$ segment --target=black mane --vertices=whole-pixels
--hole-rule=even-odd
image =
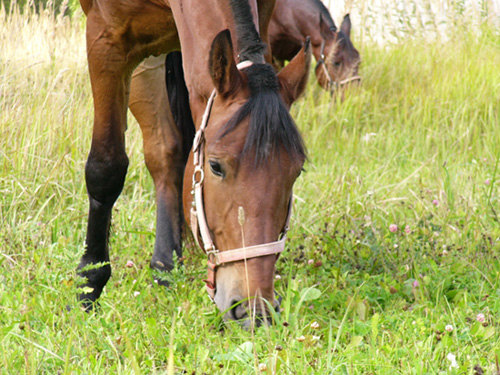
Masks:
[[[264,57],[263,57],[266,47],[262,41],[254,25],[251,11],[248,0],[231,0],[231,8],[235,19],[235,23],[237,40],[237,45],[240,61],[248,60],[254,62],[261,63],[264,61]]]
[[[251,150],[255,151],[255,163],[259,164],[278,151],[279,147],[284,147],[291,157],[305,157],[306,152],[302,138],[295,124],[281,98],[278,79],[276,73],[271,65],[264,63],[265,45],[262,41],[255,27],[248,0],[231,0],[230,2],[235,21],[237,43],[240,61],[250,60],[254,64],[243,70],[247,74],[250,96],[247,102],[240,108],[220,131],[220,138],[224,137],[238,126],[245,118],[249,117],[249,126],[243,150],[243,154]]]
[[[326,7],[322,2],[321,0],[312,0],[316,5],[319,9],[320,13],[324,18],[323,18],[327,23],[328,21],[328,25],[333,31],[337,31],[337,28],[333,19],[329,11]]]
[[[234,115],[221,130],[221,138],[236,128],[241,121],[249,116],[249,126],[243,150],[243,154],[251,150],[255,151],[255,161],[257,165],[266,160],[271,156],[275,155],[281,146],[294,158],[306,158],[306,152],[302,137],[281,98],[279,91],[279,83],[274,69],[268,64],[255,64],[245,69],[247,75],[250,92],[250,98]]]

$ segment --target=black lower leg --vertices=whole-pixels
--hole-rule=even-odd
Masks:
[[[111,275],[111,267],[109,263],[109,257],[108,242],[112,207],[122,190],[128,165],[128,159],[125,154],[115,160],[102,162],[91,153],[86,165],[86,180],[89,199],[89,210],[85,252],[78,266],[78,274],[85,279],[79,299],[83,302],[85,307],[89,308],[99,297],[104,287]]]
[[[175,252],[179,259],[182,255],[181,238],[181,219],[179,216],[179,207],[170,207],[165,201],[163,196],[160,196],[157,200],[157,212],[156,237],[154,251],[150,265],[153,270],[165,272],[166,271],[170,271],[174,266],[173,253]],[[161,284],[161,280],[156,280]]]

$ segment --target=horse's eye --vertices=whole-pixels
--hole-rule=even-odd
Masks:
[[[335,61],[334,64],[334,66],[338,68],[339,66],[340,68],[341,62],[342,61]]]
[[[222,168],[220,163],[214,160],[210,160],[209,162],[210,168],[213,174],[220,177],[224,177],[224,172]]]

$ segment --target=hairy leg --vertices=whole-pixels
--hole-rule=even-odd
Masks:
[[[86,279],[84,291],[79,296],[87,308],[99,297],[111,274],[108,244],[112,207],[122,190],[128,166],[128,160],[125,150],[126,115],[130,72],[131,68],[127,66],[126,52],[124,46],[118,43],[111,35],[104,32],[104,21],[97,12],[89,12],[87,23],[87,47],[89,70],[94,101],[94,123],[91,148],[85,168],[86,185],[89,199],[89,209],[85,251],[78,267],[78,274]]]
[[[143,135],[145,159],[147,167],[154,181],[156,192],[157,211],[155,248],[151,262],[151,268],[161,271],[167,271],[173,269],[173,252],[181,257],[182,203],[182,196],[181,192],[184,167],[182,148],[182,134],[174,122],[169,106],[165,80],[165,54],[158,57],[151,57],[143,61],[137,68],[132,76],[129,107],[140,125]]]

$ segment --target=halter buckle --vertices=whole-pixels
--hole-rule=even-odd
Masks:
[[[204,171],[202,167],[198,165],[197,164],[194,168],[194,171],[192,177],[192,186],[194,187],[199,186],[203,183],[204,177]],[[197,178],[197,177],[199,177],[198,181]]]
[[[214,245],[212,245],[212,249],[207,251],[206,252],[209,262],[217,266],[221,264],[220,263],[218,257],[219,250],[216,249]]]

